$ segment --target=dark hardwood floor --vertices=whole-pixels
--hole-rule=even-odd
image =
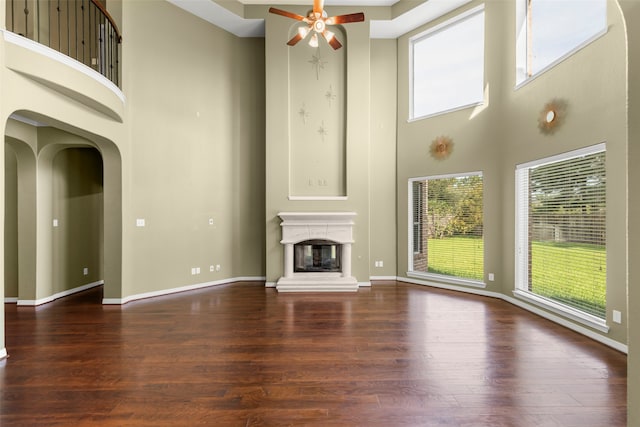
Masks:
[[[304,426],[540,426],[613,427],[626,425],[626,355],[502,301],[406,284],[372,286],[351,294],[281,294],[258,283],[240,283],[129,303],[124,306],[102,306],[100,287],[35,308],[5,304],[8,359],[0,364],[0,425],[123,426],[135,425]]]

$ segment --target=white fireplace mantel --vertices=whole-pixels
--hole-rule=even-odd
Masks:
[[[284,275],[276,282],[276,287],[279,292],[350,292],[357,291],[358,285],[356,278],[351,276],[351,246],[353,242],[353,231],[355,212],[282,212],[277,215],[282,219],[282,238],[281,242],[284,246]],[[294,273],[293,261],[294,245],[301,242],[315,239],[326,240],[338,243],[342,246],[341,257],[342,273]]]

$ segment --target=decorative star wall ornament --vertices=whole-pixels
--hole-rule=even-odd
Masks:
[[[332,104],[332,101],[336,99],[337,95],[334,92],[332,88],[332,85],[330,85],[329,88],[325,94],[325,98],[328,100],[329,104],[330,108]]]
[[[304,125],[305,124],[307,123],[307,119],[310,117],[310,113],[308,112],[304,103],[303,103],[301,108],[300,108],[298,113],[301,117],[303,121]]]
[[[320,49],[321,48],[317,48],[316,50],[316,54],[312,55],[312,59],[308,61],[312,66],[312,68],[315,68],[316,76],[317,80],[319,80],[319,78],[320,70],[324,69],[325,64],[327,64],[327,61],[324,61],[321,56]]]
[[[324,121],[322,121],[320,126],[318,129],[318,133],[320,136],[323,142],[324,142],[325,138],[328,134],[328,131],[324,124]]]

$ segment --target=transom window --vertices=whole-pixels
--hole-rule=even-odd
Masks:
[[[409,271],[417,274],[447,276],[451,278],[474,282],[483,282],[483,181],[481,172],[475,172],[462,175],[451,175],[409,179],[410,222],[409,239]]]
[[[482,103],[484,82],[484,6],[480,6],[415,36],[409,40],[410,62],[410,120],[417,119]]]
[[[557,156],[517,166],[516,171],[516,237],[517,241],[516,266],[516,294],[526,297],[533,297],[538,302],[585,321],[603,324],[606,317],[606,159],[604,143]]]
[[[606,0],[517,0],[516,15],[516,44],[517,48],[516,57],[516,83],[519,84],[551,67],[606,32],[607,26]]]

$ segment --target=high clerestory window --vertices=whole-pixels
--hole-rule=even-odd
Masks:
[[[413,178],[409,180],[410,223],[409,238],[409,272],[419,276],[430,276],[449,281],[460,281],[464,284],[481,283],[483,279],[483,181],[480,171],[468,174]]]
[[[552,67],[605,33],[607,29],[607,0],[516,0],[516,84],[520,84]]]
[[[452,19],[414,36],[409,41],[410,69],[410,108],[409,119],[414,120],[475,105],[482,104],[484,97],[484,6],[479,6],[459,15]]]
[[[604,143],[594,146],[516,166],[516,294],[548,308],[573,317],[594,327],[605,327],[606,312],[606,156]]]

